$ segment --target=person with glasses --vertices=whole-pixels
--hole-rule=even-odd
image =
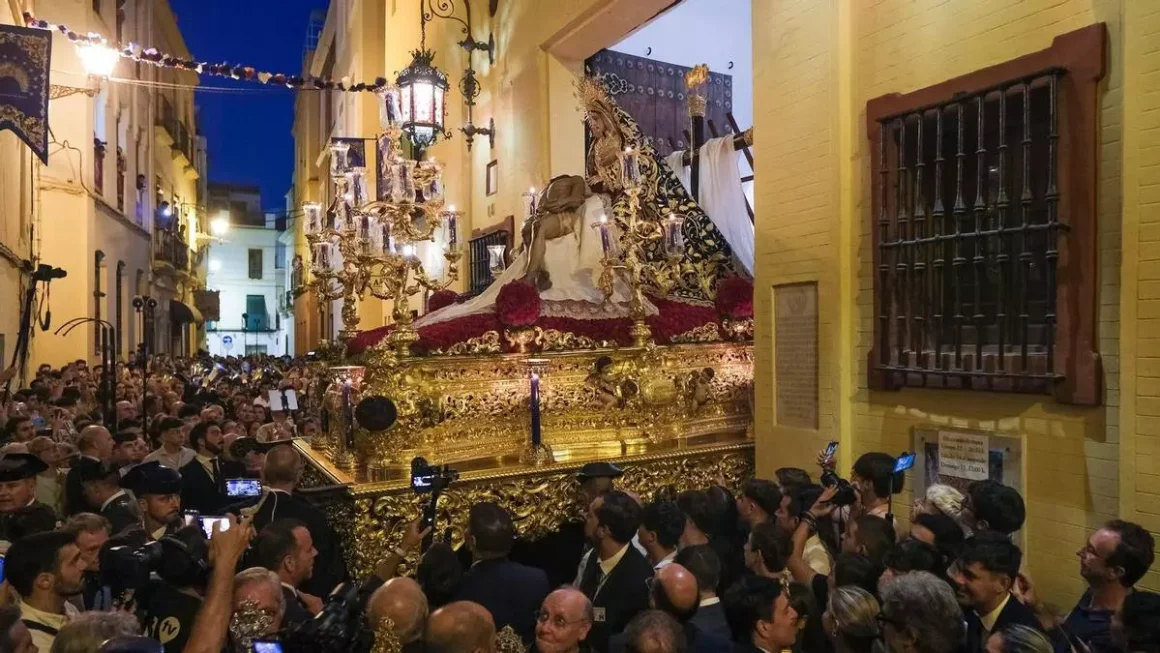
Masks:
[[[1154,560],[1154,540],[1149,532],[1137,524],[1114,519],[1092,534],[1086,545],[1077,552],[1080,562],[1080,574],[1089,586],[1063,624],[1067,631],[1095,651],[1111,648],[1111,623],[1113,614],[1120,608],[1126,597],[1133,593],[1135,585],[1149,569]]]
[[[590,650],[584,641],[593,625],[593,606],[585,595],[579,591],[571,588],[563,588],[550,593],[534,616],[536,621],[534,646],[529,653],[586,653]]]

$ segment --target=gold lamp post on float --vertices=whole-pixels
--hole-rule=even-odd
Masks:
[[[678,285],[684,285],[682,277],[690,271],[682,262],[684,247],[683,227],[686,216],[670,211],[660,223],[641,219],[641,196],[644,190],[641,180],[639,151],[631,146],[621,153],[621,178],[628,203],[623,229],[619,230],[618,238],[614,238],[611,221],[605,216],[591,226],[598,231],[604,255],[599,285],[606,299],[613,295],[616,282],[616,270],[627,273],[631,294],[629,306],[629,316],[633,323],[630,332],[635,347],[644,347],[652,341],[652,332],[646,321],[644,288],[647,284],[657,289],[662,295],[666,295]],[[662,239],[666,261],[648,262],[644,249],[648,244]]]
[[[385,130],[379,144],[384,176],[380,181],[379,200],[369,201],[365,167],[349,165],[349,145],[339,140],[330,144],[330,173],[336,190],[332,203],[324,213],[321,204],[309,202],[303,205],[306,237],[311,246],[311,286],[322,301],[343,300],[341,340],[347,341],[358,333],[358,300],[368,292],[376,298],[392,301],[395,328],[388,341],[401,357],[410,355],[410,347],[418,338],[409,306],[409,297],[423,290],[440,291],[458,279],[458,262],[462,255],[458,242],[457,231],[460,214],[451,206],[445,206],[441,167],[434,159],[418,162],[403,158],[397,148],[403,128],[399,123],[398,93],[393,89],[383,92]],[[418,246],[441,235],[445,245],[442,257],[448,262],[442,282],[428,274],[418,254]]]

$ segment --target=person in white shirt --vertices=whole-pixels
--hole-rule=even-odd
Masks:
[[[184,446],[186,441],[185,424],[181,419],[166,417],[160,422],[160,431],[161,447],[144,457],[143,462],[158,462],[172,469],[177,470],[194,460],[196,456],[194,451]]]
[[[82,592],[85,562],[71,532],[51,531],[27,536],[14,543],[8,550],[5,563],[5,579],[20,599],[21,618],[30,630],[34,644],[42,651],[49,651],[60,629],[79,613],[67,599]]]
[[[685,526],[685,516],[676,503],[664,501],[656,501],[644,507],[641,516],[641,524],[638,530],[638,539],[655,571],[658,571],[672,562],[677,553],[677,545]]]

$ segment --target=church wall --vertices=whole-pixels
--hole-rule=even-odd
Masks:
[[[1069,607],[1082,590],[1075,555],[1092,528],[1118,514],[1120,507],[1120,343],[1121,153],[1124,74],[1124,3],[1119,0],[952,0],[940,3],[891,0],[874,3],[849,3],[830,0],[754,2],[754,32],[757,238],[756,351],[757,440],[759,473],[770,476],[777,466],[797,465],[815,472],[814,455],[830,438],[841,441],[840,471],[845,474],[858,454],[874,450],[896,452],[913,448],[912,428],[945,426],[999,432],[1022,442],[1022,489],[1030,514],[1022,534],[1030,571],[1045,599]],[[865,371],[873,333],[869,163],[865,102],[888,92],[906,93],[1049,46],[1054,36],[1098,22],[1108,23],[1109,69],[1101,90],[1099,194],[1100,255],[1099,346],[1105,372],[1103,407],[1069,407],[1035,396],[908,389],[890,393],[869,391]],[[776,427],[773,346],[773,285],[805,281],[819,284],[819,428],[812,432]],[[906,491],[895,502],[902,514],[911,497]]]

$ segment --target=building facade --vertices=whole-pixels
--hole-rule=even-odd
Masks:
[[[116,326],[116,355],[123,360],[148,339],[150,351],[178,354],[193,352],[203,339],[191,293],[205,283],[198,255],[199,237],[206,230],[199,202],[205,193],[200,181],[205,167],[205,141],[197,133],[192,88],[198,77],[123,60],[117,63],[113,77],[129,79],[130,83],[88,78],[74,45],[59,33],[53,35],[52,82],[58,89],[50,103],[50,124],[53,136],[48,165],[44,166],[7,134],[0,137],[5,183],[13,183],[0,208],[0,250],[6,262],[0,276],[0,295],[21,297],[30,279],[17,271],[27,261],[62,268],[68,275],[52,282],[51,293],[38,292],[35,311],[53,313],[51,329],[77,316],[99,319]],[[188,57],[169,3],[140,0],[98,0],[82,3],[50,0],[36,3],[37,17],[83,32],[98,32],[113,40],[142,43]],[[99,360],[101,343],[98,330],[91,324],[61,336],[34,327],[27,362],[58,365],[76,359]],[[14,301],[0,308],[0,341],[15,342],[20,308]],[[0,5],[0,21],[21,24],[21,12],[33,9],[28,3],[7,2]],[[150,297],[158,301],[155,310],[135,310],[133,297]],[[170,88],[162,90],[134,82],[165,82]],[[19,190],[14,186],[18,176],[24,179]]]
[[[210,249],[208,259],[209,272],[207,282],[209,289],[219,292],[220,320],[208,323],[207,348],[213,356],[240,356],[250,354],[284,355],[289,347],[287,333],[280,308],[285,302],[285,251],[278,243],[279,232],[271,226],[232,225],[223,242],[215,243]]]

